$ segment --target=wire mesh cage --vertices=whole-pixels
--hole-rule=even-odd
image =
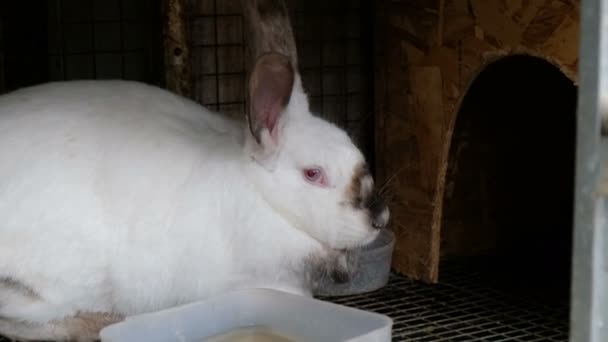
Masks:
[[[126,79],[158,84],[160,80],[160,8],[159,1],[91,0],[86,1],[66,0],[49,0],[44,2],[3,2],[1,12],[3,27],[4,74],[3,81],[7,90],[50,81],[81,79]]]
[[[81,79],[127,79],[162,85],[163,66],[162,55],[163,2],[159,0],[148,1],[140,0],[50,0],[43,2],[2,2],[0,21],[3,28],[0,34],[0,91],[7,91],[21,87],[51,81]],[[371,25],[370,4],[359,0],[315,1],[288,1],[297,42],[303,84],[309,96],[312,111],[346,129],[367,156],[371,155],[373,133],[372,98],[371,31],[363,29]],[[201,0],[187,2],[186,24],[189,37],[193,99],[210,109],[235,117],[243,116],[244,110],[246,77],[244,55],[245,48],[241,2],[237,0]]]
[[[548,342],[567,342],[569,330],[568,320],[569,306],[568,301],[548,301],[540,299],[532,293],[516,293],[503,286],[497,285],[494,278],[486,268],[492,267],[492,260],[480,260],[464,258],[446,259],[441,263],[443,271],[438,284],[430,285],[417,282],[396,274],[392,275],[387,286],[372,293],[329,299],[337,303],[387,315],[394,320],[392,341],[444,342],[469,341],[521,342],[525,341]]]
[[[370,4],[359,0],[315,1],[288,1],[298,52],[303,85],[310,98],[312,111],[346,129],[367,155],[371,154],[373,117],[372,97],[371,32],[363,28],[371,26]],[[193,98],[208,107],[231,116],[241,116],[244,111],[245,91],[245,48],[241,0],[202,0],[190,2],[188,8],[192,55]]]

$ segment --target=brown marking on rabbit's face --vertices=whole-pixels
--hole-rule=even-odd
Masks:
[[[362,190],[363,180],[366,176],[370,175],[366,163],[361,163],[356,167],[351,181],[347,193],[347,197],[351,199],[350,202],[354,207],[360,207],[364,201],[364,194],[362,194]]]
[[[371,223],[373,227],[378,229],[386,227],[389,215],[387,206],[374,189],[374,183],[373,178],[366,163],[360,163],[355,169],[346,196],[350,199],[349,203],[353,206],[353,208],[366,211]]]
[[[36,300],[41,298],[39,294],[31,287],[20,281],[14,278],[4,276],[6,277],[0,277],[0,288],[17,293],[26,297],[32,299]]]

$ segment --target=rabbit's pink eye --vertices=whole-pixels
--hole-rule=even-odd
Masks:
[[[307,179],[311,181],[315,181],[319,178],[321,174],[320,170],[316,169],[309,169],[305,171],[306,177]]]
[[[322,170],[318,168],[312,168],[310,169],[305,169],[303,173],[304,173],[304,176],[308,182],[313,183],[317,185],[325,185],[325,181],[324,179]]]

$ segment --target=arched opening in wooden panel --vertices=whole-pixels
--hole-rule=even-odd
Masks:
[[[539,290],[539,295],[553,295],[568,299],[569,289],[574,179],[575,135],[577,87],[556,66],[540,58],[523,55],[516,55],[503,58],[487,66],[474,81],[463,99],[457,118],[451,147],[444,199],[442,230],[442,254],[446,259],[465,256],[484,260],[484,269],[496,284],[526,291]]]

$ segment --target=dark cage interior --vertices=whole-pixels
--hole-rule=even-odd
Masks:
[[[40,83],[52,81],[79,79],[129,79],[155,84],[160,83],[161,42],[160,38],[161,26],[159,1],[129,0],[91,0],[87,1],[71,0],[49,0],[47,1],[3,1],[0,5],[0,34],[3,38],[0,43],[3,59],[0,83],[5,91]]]
[[[535,291],[535,295],[568,301],[569,289],[571,245],[572,241],[576,108],[577,88],[557,67],[542,59],[528,56],[510,56],[488,65],[474,81],[462,102],[453,137],[445,196],[442,241],[443,256],[487,256],[489,268],[501,286],[510,285],[527,292]]]

